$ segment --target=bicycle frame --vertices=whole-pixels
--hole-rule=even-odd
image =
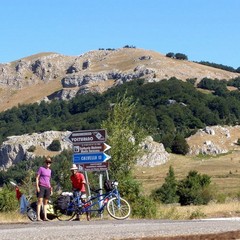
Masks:
[[[116,197],[117,199],[120,199],[120,195],[117,189],[115,188],[111,191],[106,193],[100,194],[99,190],[95,196],[91,196],[91,198],[83,204],[82,211],[82,213],[89,212],[96,212],[101,213],[103,212],[105,207],[106,207],[107,203],[111,198]],[[94,205],[95,206],[98,205],[98,208],[93,209]],[[118,200],[118,204],[120,204],[120,201]]]
[[[62,211],[61,209],[57,214],[59,220],[63,220],[68,221],[72,219],[76,215],[81,215],[85,213],[87,214],[87,220],[90,215],[95,213],[99,214],[99,215],[103,213],[105,208],[110,216],[118,220],[122,220],[127,218],[131,212],[131,208],[128,202],[120,196],[120,194],[117,188],[117,182],[113,182],[112,186],[114,186],[112,190],[105,193],[100,194],[101,189],[95,190],[91,190],[97,194],[91,196],[87,201],[82,201],[81,197],[80,192],[74,193],[73,197],[68,204],[67,208]]]

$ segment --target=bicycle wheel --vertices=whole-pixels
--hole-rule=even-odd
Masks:
[[[55,210],[55,214],[58,220],[63,221],[69,221],[74,218],[75,214],[76,215],[75,211],[61,210],[57,210],[59,209]]]
[[[107,204],[107,210],[110,216],[118,220],[122,220],[128,218],[131,212],[131,209],[129,204],[125,199],[121,198],[120,199],[120,204],[118,204],[118,198],[114,197],[115,198],[110,199]]]
[[[27,213],[28,218],[32,221],[37,221],[37,215],[36,211],[32,208],[30,208],[32,207],[28,208]]]

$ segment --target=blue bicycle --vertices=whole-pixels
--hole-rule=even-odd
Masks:
[[[65,201],[65,205],[61,209],[58,207],[55,208],[55,212],[57,217],[60,221],[69,221],[73,219],[77,215],[81,215],[85,213],[93,217],[97,215],[101,215],[104,211],[105,207],[109,215],[113,218],[118,220],[122,220],[128,218],[131,212],[131,208],[128,202],[120,196],[120,194],[117,188],[118,184],[118,181],[113,181],[111,185],[112,185],[112,189],[107,192],[102,194],[100,193],[102,189],[92,190],[95,194],[90,197],[87,201],[83,202],[81,198],[80,194],[72,194],[72,196],[66,196],[67,201]]]

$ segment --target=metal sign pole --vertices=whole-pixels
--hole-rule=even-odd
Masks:
[[[100,191],[101,196],[103,193],[102,188],[103,190],[103,175],[100,171],[99,178],[99,185],[101,190]],[[102,201],[103,197],[100,197],[100,207],[102,207],[103,203]],[[103,217],[103,214],[101,212],[100,216],[102,220]]]
[[[109,174],[107,169],[106,171],[106,177],[108,181],[109,179]]]
[[[89,196],[91,196],[91,192],[89,184],[88,176],[87,171],[84,171],[84,173],[87,185],[88,192]]]

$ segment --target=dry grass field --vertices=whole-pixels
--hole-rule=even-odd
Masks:
[[[136,167],[134,173],[136,178],[142,183],[145,194],[150,194],[152,190],[160,187],[164,182],[170,166],[174,168],[175,175],[177,180],[184,179],[190,170],[195,170],[202,174],[206,174],[211,176],[212,187],[215,194],[219,201],[223,200],[221,204],[215,201],[205,206],[184,206],[172,205],[168,206],[164,205],[159,205],[158,212],[158,217],[165,219],[188,219],[195,218],[218,217],[227,217],[240,216],[240,202],[238,198],[240,191],[240,162],[239,151],[234,151],[230,153],[214,157],[207,156],[203,157],[198,157],[182,156],[171,154],[170,159],[166,164],[150,168],[151,167]]]
[[[230,153],[217,156],[197,157],[187,156],[183,156],[171,154],[170,159],[166,164],[150,168],[151,167],[136,167],[135,172],[136,179],[142,182],[145,191],[148,195],[153,189],[161,186],[168,172],[170,165],[174,168],[175,175],[178,180],[183,178],[187,175],[190,170],[195,170],[202,174],[207,174],[211,177],[212,183],[215,187],[219,193],[230,195],[235,194],[240,191],[240,162],[239,151],[234,151]]]

